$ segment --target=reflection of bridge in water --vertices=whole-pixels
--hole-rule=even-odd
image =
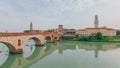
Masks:
[[[86,43],[87,42],[82,42],[66,41],[63,41],[59,42],[46,44],[48,45],[46,47],[42,46],[44,47],[38,47],[38,45],[32,55],[26,58],[24,58],[22,54],[16,55],[10,55],[6,61],[1,67],[2,68],[9,68],[7,67],[14,68],[24,68],[28,67],[36,62],[37,62],[46,57],[52,53],[56,50],[58,50],[59,54],[63,54],[65,52],[63,51],[70,50],[77,50],[75,49],[79,50],[92,51],[94,51],[96,59],[98,56],[99,51],[106,51],[118,48],[120,48],[120,44],[118,43],[97,43],[93,42],[95,43],[90,42]]]
[[[10,55],[6,61],[1,67],[2,68],[9,68],[7,67],[12,68],[24,68],[28,67],[32,64],[44,58],[53,52],[57,49],[58,49],[60,45],[58,45],[60,44],[56,42],[56,43],[51,44],[45,47],[43,46],[44,47],[39,47],[37,46],[33,54],[27,58],[24,58],[22,54],[15,55],[11,55],[10,53]]]

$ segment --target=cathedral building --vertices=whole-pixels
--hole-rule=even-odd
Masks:
[[[103,27],[99,27],[98,15],[95,16],[94,28],[90,28],[80,29],[76,31],[76,35],[81,36],[94,36],[97,32],[101,32],[103,35],[104,36],[116,36],[116,30],[111,28]]]

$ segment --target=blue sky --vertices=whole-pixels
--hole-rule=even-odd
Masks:
[[[50,29],[55,28],[60,24],[64,25],[65,28],[71,28],[80,29],[88,27],[93,27],[94,25],[94,17],[96,14],[100,16],[99,17],[100,26],[105,26],[116,29],[120,29],[120,4],[120,0],[0,0],[0,32],[5,32],[6,30],[9,32],[17,32],[22,31],[28,29],[29,29],[29,25],[31,21],[32,21],[34,25],[34,29],[39,30],[46,29]]]

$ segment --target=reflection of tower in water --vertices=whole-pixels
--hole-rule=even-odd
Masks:
[[[31,45],[30,47],[31,53],[33,49],[33,48]]]
[[[83,49],[87,51],[92,51],[90,50],[94,51],[94,57],[97,58],[99,57],[99,51],[105,51],[103,52],[114,49],[119,48],[117,43],[104,43],[100,42],[102,43],[92,43],[86,44],[88,43],[82,43],[78,45],[78,49]]]
[[[95,51],[95,58],[98,58],[98,54],[99,50],[97,48]]]

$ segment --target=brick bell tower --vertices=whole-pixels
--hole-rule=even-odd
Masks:
[[[98,28],[99,26],[98,15],[95,15],[95,21],[94,22],[95,28]]]
[[[30,26],[30,31],[33,31],[33,25],[31,21]]]

